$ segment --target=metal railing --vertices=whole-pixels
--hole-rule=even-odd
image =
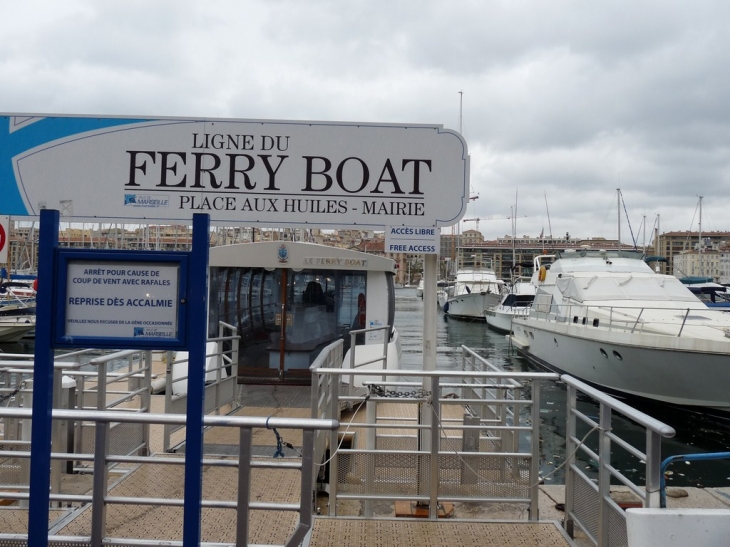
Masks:
[[[365,517],[373,517],[373,504],[377,501],[398,502],[407,500],[427,506],[430,518],[436,518],[443,502],[511,503],[527,507],[531,519],[538,520],[539,427],[540,381],[558,379],[557,374],[508,372],[497,370],[472,351],[463,348],[464,371],[430,371],[378,370],[376,374],[386,380],[368,383],[370,390],[366,395],[338,395],[340,380],[323,380],[322,377],[373,376],[373,371],[335,368],[312,368],[320,390],[326,387],[333,391],[312,396],[318,401],[328,401],[318,407],[320,412],[334,412],[330,416],[341,422],[340,409],[348,404],[352,406],[365,405],[366,418],[364,422],[350,422],[344,431],[330,433],[329,483],[330,515],[337,516],[339,501],[361,500]],[[342,442],[348,435],[365,439],[346,447]],[[397,415],[388,414],[389,404],[396,402],[399,408]]]
[[[206,352],[206,380],[204,402],[204,412],[220,414],[220,409],[226,405],[238,406],[237,395],[239,344],[240,337],[235,326],[219,321],[219,337],[208,339],[206,347],[212,350]],[[175,359],[175,352],[167,351],[165,361],[166,365],[165,386],[165,413],[178,414],[185,414],[187,409],[187,375],[188,357]],[[173,434],[182,429],[182,425],[166,424],[163,433],[163,452],[171,451]]]
[[[152,370],[153,353],[149,351],[129,350],[112,352],[87,349],[60,354],[54,358],[53,408],[106,411],[147,413],[151,412]],[[230,334],[234,327],[221,323],[220,327],[222,336],[208,340],[217,346],[205,359],[216,362],[208,373],[215,378],[205,385],[205,412],[218,414],[225,405],[237,406],[238,335]],[[34,356],[25,354],[2,354],[0,362],[0,406],[31,409],[32,405]],[[52,437],[53,452],[66,451],[68,446],[73,446],[72,453],[92,452],[95,441],[95,424],[91,421],[64,422],[53,422]],[[149,424],[115,423],[110,428],[109,437],[110,453],[116,455],[147,454],[151,453]],[[9,418],[1,422],[3,435],[0,441],[0,451],[28,450],[30,445],[32,421]],[[20,491],[27,491],[29,484],[29,461],[12,458],[0,466],[0,487],[4,484]],[[92,472],[87,461],[72,458],[66,461],[53,461],[51,468],[51,492],[59,493],[64,474]],[[185,414],[186,395],[172,396],[172,364],[168,360],[166,374],[165,413]],[[165,424],[163,435],[163,451],[169,451],[173,432],[182,430],[183,424]],[[186,374],[174,381],[187,380]]]
[[[335,431],[339,425],[336,420],[221,416],[206,416],[203,420],[204,426],[239,429],[239,457],[233,458],[203,459],[200,464],[208,468],[222,468],[236,471],[237,499],[222,500],[217,498],[200,500],[200,507],[235,510],[236,518],[227,529],[235,528],[235,545],[249,546],[250,511],[291,511],[299,513],[299,519],[284,546],[293,547],[299,545],[311,534],[313,519],[313,495],[315,490],[313,448],[314,432],[318,430]],[[86,461],[93,465],[93,488],[90,495],[50,494],[50,501],[57,503],[85,504],[91,512],[90,534],[78,536],[60,535],[49,532],[48,543],[57,543],[99,546],[106,544],[125,545],[183,545],[177,538],[158,539],[141,537],[133,538],[109,538],[106,533],[108,508],[121,505],[182,507],[184,498],[138,497],[116,495],[107,489],[110,466],[115,464],[165,466],[183,466],[186,459],[179,457],[117,456],[110,453],[108,441],[112,424],[134,424],[148,426],[155,424],[185,425],[186,417],[177,415],[103,411],[53,410],[53,421],[63,420],[75,422],[86,421],[95,423],[95,441],[92,453],[80,453],[52,452],[52,461],[74,459]],[[253,469],[293,469],[301,472],[299,499],[298,503],[281,503],[250,499]],[[303,442],[301,459],[293,461],[253,459],[253,430],[258,429],[273,429],[302,430]],[[0,408],[0,419],[28,420],[32,410],[12,408]],[[0,544],[26,546],[28,533],[0,533]],[[32,503],[27,492],[1,491],[0,496],[4,499]],[[15,451],[12,457],[20,459],[30,459],[30,451]]]
[[[301,470],[301,502],[284,510],[299,511],[300,521],[286,545],[301,541],[311,531],[313,499],[317,480],[325,481],[330,495],[329,515],[338,516],[338,502],[361,501],[364,517],[373,517],[375,502],[412,502],[427,508],[429,518],[436,519],[444,503],[514,504],[527,510],[530,520],[538,520],[540,396],[542,382],[562,380],[567,386],[565,527],[572,536],[575,526],[585,532],[592,544],[604,547],[626,544],[626,523],[623,511],[611,496],[611,482],[625,486],[646,507],[660,506],[660,438],[673,436],[673,429],[569,376],[501,371],[469,348],[461,347],[461,370],[416,371],[342,368],[342,340],[329,345],[312,366],[312,418],[308,420],[206,416],[203,425],[239,428],[240,458],[202,459],[201,466],[239,467],[237,500],[205,499],[203,507],[237,509],[236,541],[245,546],[249,531],[248,510],[281,510],[281,504],[248,500],[251,470],[264,465],[250,459],[253,428],[303,429],[302,462],[273,461],[273,468]],[[114,466],[182,465],[185,459],[174,455],[151,458],[143,449],[134,454],[115,454],[108,441],[115,424],[148,427],[153,423],[183,428],[186,416],[121,410],[97,410],[96,403],[86,410],[53,410],[54,423],[94,423],[94,442],[89,448],[52,446],[52,467],[73,459],[93,471],[94,488],[91,495],[78,496],[51,489],[51,503],[89,504],[94,515],[93,541],[104,542],[105,508],[129,503],[180,507],[183,500],[150,498],[129,500],[106,491],[106,478]],[[614,411],[646,429],[646,448],[636,449],[610,430]],[[645,465],[645,485],[631,481],[612,465],[611,454],[621,449]],[[0,468],[22,467],[30,455],[30,445],[7,446]],[[0,407],[0,414],[6,433],[12,425],[29,422],[30,409]],[[28,492],[1,482],[0,498],[28,503]],[[342,390],[344,377],[368,378],[366,394]],[[115,373],[120,382],[130,382],[132,392],[139,378],[150,378],[137,367],[135,373]],[[96,400],[125,402],[127,396],[114,388],[102,397],[89,388]],[[344,408],[365,410],[365,422],[339,419]],[[579,456],[594,461],[598,476],[589,476],[578,462]],[[139,540],[114,538],[114,543],[139,544]],[[85,546],[90,537],[73,537]],[[350,422],[338,431],[338,422]],[[178,545],[174,538],[163,543]],[[10,537],[0,535],[0,543]]]
[[[144,351],[102,352],[95,350],[81,350],[58,355],[54,362],[53,400],[55,409],[90,409],[115,411],[149,412],[149,384],[151,365],[151,353]],[[33,355],[3,354],[4,360],[0,362],[3,391],[9,391],[12,396],[5,401],[7,407],[31,409],[32,405],[34,368]],[[60,421],[52,423],[51,448],[58,453],[72,447],[71,452],[82,452],[94,443],[93,423]],[[110,430],[110,446],[114,454],[146,453],[149,446],[149,430],[143,426],[132,427],[116,423]],[[9,418],[2,421],[3,433],[0,448],[7,452],[30,449],[32,421]],[[0,467],[1,484],[10,485],[17,491],[27,491],[29,484],[29,461],[9,458]],[[51,468],[51,493],[61,492],[63,474],[85,471],[78,460],[71,458],[65,461],[53,461]]]
[[[549,302],[541,302],[540,296],[549,296],[551,295],[538,295],[533,303],[530,317],[557,323],[567,323],[588,328],[594,328],[599,327],[606,330],[633,333],[639,333],[681,337],[687,325],[688,319],[692,318],[692,327],[705,326],[718,328],[718,324],[713,324],[711,320],[703,321],[691,316],[693,312],[703,313],[707,310],[683,307],[641,307],[619,306],[589,306],[582,304],[564,304],[558,305],[552,302],[551,297]],[[661,319],[657,316],[654,312],[659,312]],[[519,316],[514,319],[519,320]]]
[[[567,398],[568,412],[566,430],[565,529],[572,536],[576,525],[585,533],[592,544],[601,547],[627,545],[626,518],[624,511],[612,497],[610,489],[612,482],[625,486],[644,507],[660,507],[660,485],[661,439],[674,437],[675,432],[673,428],[568,375],[563,375],[560,379],[567,384]],[[618,413],[645,430],[645,448],[641,451],[618,437],[612,430],[613,413]],[[645,483],[641,485],[635,484],[612,464],[612,456],[621,450],[635,458],[637,466],[645,466]],[[599,469],[596,482],[578,463],[578,452],[589,459]],[[578,408],[579,393],[583,402],[588,397],[591,411],[598,403],[598,418],[591,417]]]

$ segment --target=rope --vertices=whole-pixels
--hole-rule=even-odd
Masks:
[[[277,458],[279,457],[284,458],[284,454],[282,445],[283,445],[282,439],[276,428],[269,427],[269,420],[272,418],[269,416],[266,421],[266,428],[270,429],[274,432],[276,439],[276,449],[274,453],[273,458]],[[290,443],[288,447],[291,447]]]

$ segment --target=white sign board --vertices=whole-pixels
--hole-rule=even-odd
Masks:
[[[440,250],[440,232],[438,228],[413,226],[388,226],[385,231],[385,253],[433,254],[439,254]]]
[[[357,227],[381,229],[388,225],[450,226],[457,223],[467,210],[469,183],[469,158],[466,143],[460,134],[437,125],[364,124],[328,122],[161,118],[145,119],[119,117],[8,115],[0,117],[0,147],[0,176],[1,214],[36,216],[43,207],[59,210],[64,220],[144,220],[148,222],[189,221],[196,212],[208,213],[213,223],[270,226]]]
[[[175,338],[178,331],[178,299],[179,265],[120,262],[69,261],[67,269],[65,312],[65,336],[75,336],[117,338]]]
[[[0,264],[8,263],[8,256],[9,252],[8,250],[10,245],[9,236],[9,216],[5,215],[0,215]]]

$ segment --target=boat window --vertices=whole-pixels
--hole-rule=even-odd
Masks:
[[[389,337],[392,336],[395,316],[395,294],[394,275],[387,275],[388,285],[388,290],[389,294],[388,303],[388,316],[387,323],[391,328],[388,334]]]
[[[613,351],[613,354],[616,359],[620,361],[624,360],[623,359],[622,355],[616,351]]]
[[[363,272],[342,272],[339,286],[338,297],[338,326],[343,334],[350,330],[364,328],[367,326],[365,319],[366,315],[366,308],[361,304],[367,298],[366,287],[366,274]],[[349,337],[345,340],[346,344],[349,342]]]
[[[602,348],[600,348],[600,352],[601,354],[604,358],[608,358],[608,355],[606,351]]]

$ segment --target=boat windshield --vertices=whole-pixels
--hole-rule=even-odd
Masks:
[[[258,370],[265,375],[267,370],[292,369],[306,370],[325,346],[342,337],[346,345],[350,343],[349,331],[365,327],[366,272],[360,271],[276,269],[272,271],[262,268],[224,267],[211,269],[209,328],[209,336],[217,336],[217,326],[220,320],[236,327],[240,336],[239,373]]]
[[[627,249],[570,249],[563,251],[556,251],[556,255],[558,259],[563,258],[589,257],[596,258],[604,258],[608,259],[613,258],[625,258],[643,260],[644,256],[644,252],[642,251]]]

